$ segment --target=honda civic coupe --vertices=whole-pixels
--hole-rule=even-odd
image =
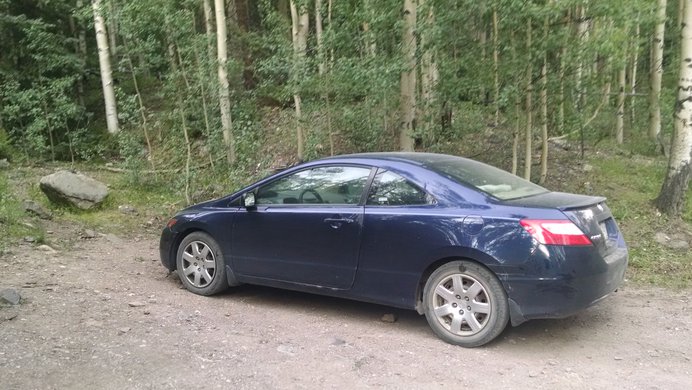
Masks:
[[[368,153],[332,157],[297,165],[259,181],[231,195],[189,207],[169,220],[160,237],[160,258],[166,269],[177,271],[185,287],[194,294],[211,295],[244,283],[303,291],[415,310],[426,318],[434,333],[446,342],[466,347],[480,346],[496,338],[510,322],[514,327],[530,319],[567,317],[603,299],[622,283],[629,258],[624,239],[603,197],[552,192],[507,172],[473,160],[448,155],[421,153]]]

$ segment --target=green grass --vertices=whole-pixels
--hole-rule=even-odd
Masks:
[[[666,161],[661,157],[652,158],[635,155],[630,157],[613,155],[602,151],[598,156],[590,158],[589,163],[595,167],[591,177],[594,192],[608,197],[608,203],[624,235],[630,249],[630,265],[628,276],[635,281],[676,288],[687,288],[692,286],[692,251],[683,249],[670,249],[656,242],[654,237],[657,232],[662,232],[668,235],[687,234],[688,239],[692,237],[692,205],[688,198],[686,212],[681,219],[672,219],[659,213],[652,204],[660,189],[665,171]]]
[[[16,242],[28,236],[34,237],[36,243],[39,244],[45,242],[45,234],[39,223],[25,213],[22,207],[21,202],[11,190],[11,186],[7,177],[6,171],[0,171],[0,250],[4,251],[12,248]]]

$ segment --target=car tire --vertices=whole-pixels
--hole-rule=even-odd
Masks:
[[[189,234],[182,240],[178,248],[176,260],[177,270],[179,277],[186,289],[196,294],[207,296],[219,293],[227,289],[228,285],[226,278],[225,261],[220,246],[209,234],[198,231]]]
[[[469,261],[455,261],[442,265],[431,274],[424,287],[423,298],[426,319],[436,335],[448,343],[465,347],[477,347],[485,344],[496,338],[505,328],[509,319],[509,313],[507,295],[501,284],[494,274],[486,268],[476,263]]]

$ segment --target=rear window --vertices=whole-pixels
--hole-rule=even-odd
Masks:
[[[550,192],[544,188],[503,170],[491,166],[483,163],[467,159],[451,157],[442,159],[435,159],[426,163],[427,167],[461,184],[470,186],[501,200],[507,200],[520,198]]]

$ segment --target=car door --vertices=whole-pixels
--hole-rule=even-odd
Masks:
[[[256,208],[241,209],[234,218],[231,236],[231,259],[235,273],[246,276],[348,290],[352,285],[357,267],[363,216],[364,190],[371,173],[371,168],[364,166],[328,165],[306,169],[275,180],[255,190]]]

